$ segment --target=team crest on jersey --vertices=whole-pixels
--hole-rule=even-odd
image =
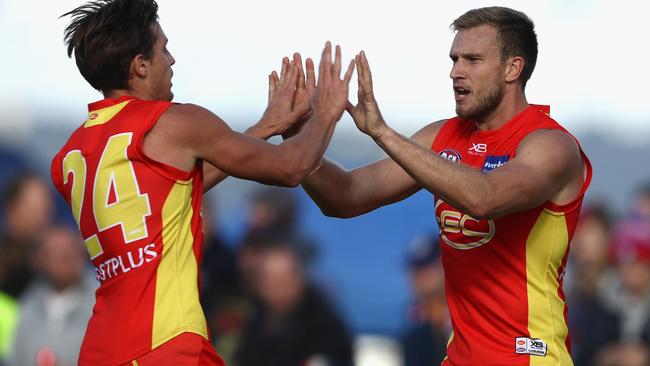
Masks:
[[[459,162],[463,159],[459,152],[455,150],[450,148],[446,148],[439,153],[440,157],[455,162]]]
[[[479,220],[472,217],[457,210],[442,200],[438,198],[435,205],[435,214],[440,230],[440,238],[448,245],[456,249],[464,250],[473,249],[481,246],[490,242],[494,236],[496,231],[494,221],[492,220]]]
[[[490,155],[488,156],[487,156],[482,169],[483,172],[486,173],[505,164],[509,159],[509,155],[498,156]]]

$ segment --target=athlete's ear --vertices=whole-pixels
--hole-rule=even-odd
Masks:
[[[514,56],[516,57],[511,57],[506,60],[505,79],[506,83],[511,83],[517,80],[521,74],[522,74],[525,62],[523,58],[519,56]]]
[[[149,71],[150,63],[148,60],[146,60],[143,54],[137,54],[132,60],[130,65],[131,73],[134,77],[139,77],[143,78],[147,76]]]

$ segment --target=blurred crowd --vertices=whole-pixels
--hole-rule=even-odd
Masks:
[[[344,366],[358,364],[359,335],[353,333],[339,309],[340,301],[314,277],[313,265],[318,257],[318,245],[301,231],[296,198],[291,190],[261,187],[249,196],[245,231],[237,243],[227,242],[220,233],[218,216],[213,209],[215,205],[207,195],[202,213],[204,221],[205,247],[201,272],[201,298],[215,347],[229,366]],[[0,230],[0,366],[76,366],[76,358],[91,311],[97,283],[81,237],[69,218],[60,219],[56,213],[57,202],[48,180],[34,173],[16,173],[2,182],[2,226]],[[626,212],[616,215],[606,203],[590,202],[585,206],[573,239],[564,277],[564,291],[569,307],[568,318],[575,366],[650,366],[650,188],[649,184],[639,188]],[[439,365],[443,358],[451,327],[444,296],[444,275],[440,259],[440,249],[435,233],[424,233],[421,237],[411,238],[404,260],[412,296],[402,315],[405,326],[399,340],[399,364],[406,366]]]

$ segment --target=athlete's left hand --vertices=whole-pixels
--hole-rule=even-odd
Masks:
[[[358,80],[358,103],[355,107],[349,100],[346,109],[353,119],[359,130],[376,140],[379,139],[387,126],[382,116],[373,92],[372,76],[368,62],[364,52],[362,50],[355,58],[357,68]]]

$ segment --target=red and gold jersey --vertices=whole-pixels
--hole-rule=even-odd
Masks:
[[[569,243],[575,229],[584,194],[591,180],[591,165],[581,150],[583,160],[587,167],[586,179],[579,197],[569,204],[559,206],[548,201],[534,208],[490,220],[478,220],[453,207],[439,197],[435,197],[435,214],[439,225],[446,293],[453,329],[447,349],[447,357],[443,362],[444,366],[512,365],[572,365],[566,315],[566,306],[562,286],[562,279],[569,250]],[[522,139],[531,132],[541,129],[567,131],[549,116],[549,106],[531,105],[498,130],[478,131],[474,123],[457,117],[449,120],[444,124],[432,145],[432,150],[445,158],[481,170],[487,174],[512,160]]]
[[[89,105],[88,119],[76,130],[53,160],[51,173],[54,184],[69,205],[76,220],[100,282],[93,311],[82,346],[79,361],[79,365],[117,365],[129,362],[184,332],[196,333],[208,339],[206,323],[199,301],[198,274],[203,244],[202,223],[200,213],[203,183],[201,163],[188,173],[148,158],[143,151],[143,138],[169,106],[169,102],[140,100],[130,97],[122,97],[116,100],[106,99]]]

